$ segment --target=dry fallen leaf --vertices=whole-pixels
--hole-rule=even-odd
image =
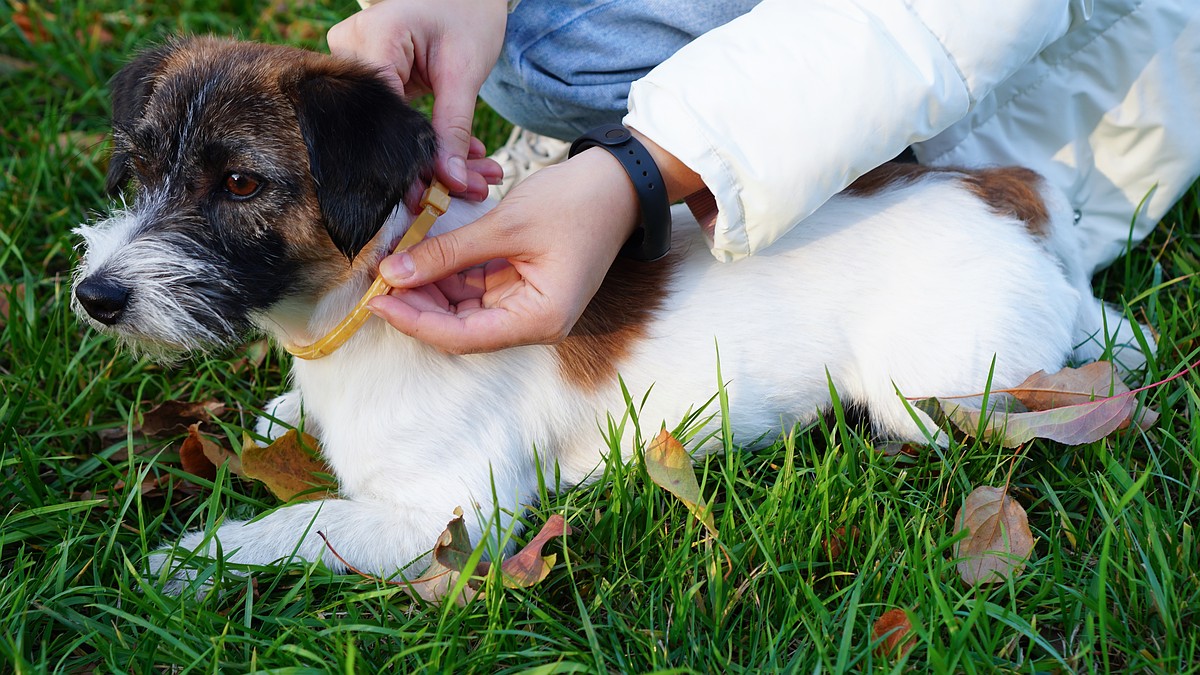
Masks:
[[[848,542],[857,539],[860,534],[858,527],[851,527],[848,538],[846,529],[843,525],[834,530],[834,532],[828,536],[825,542],[824,549],[827,553],[830,561],[835,561],[841,556],[845,549]]]
[[[266,447],[258,445],[246,436],[241,454],[243,476],[263,482],[271,492],[282,501],[322,499],[333,495],[338,487],[331,476],[332,471],[317,454],[318,443],[313,437],[291,430]]]
[[[14,298],[23,294],[23,284],[19,284],[15,286],[7,284],[0,284],[0,328],[3,328],[7,323],[10,310],[10,300],[9,302],[10,293]]]
[[[702,497],[691,459],[681,443],[664,428],[645,450],[645,467],[648,475],[655,484],[675,495],[708,530],[714,537],[717,533],[712,514],[708,512]]]
[[[549,540],[555,537],[564,537],[573,534],[572,529],[561,515],[553,514],[534,537],[517,553],[502,562],[501,569],[505,585],[509,587],[526,588],[533,586],[545,579],[556,560],[556,555],[542,556],[542,549]]]
[[[140,431],[147,436],[171,435],[186,430],[190,425],[201,422],[208,422],[225,412],[225,404],[215,400],[193,402],[170,400],[158,405],[143,414]]]
[[[1021,572],[1032,550],[1034,542],[1025,510],[1001,488],[980,486],[969,494],[955,519],[954,535],[966,530],[967,534],[954,545],[954,555],[958,559],[957,568],[962,579],[970,584],[1000,582]]]
[[[270,350],[269,342],[265,339],[261,339],[246,344],[238,350],[241,356],[230,364],[231,373],[238,374],[245,370],[257,368],[262,364]]]
[[[987,412],[983,411],[981,399],[927,399],[917,402],[916,406],[928,413],[936,420],[948,420],[960,431],[970,436],[979,435],[982,422],[982,437],[1013,449],[1035,438],[1049,439],[1068,445],[1079,445],[1100,440],[1128,424],[1134,412],[1136,400],[1129,395],[1100,399],[1091,403],[1079,404],[1043,411],[1024,412],[1007,408],[1006,394],[994,394],[989,397]]]
[[[1078,368],[1065,368],[1053,374],[1048,374],[1044,371],[1038,371],[1017,386],[1003,391],[1012,395],[1033,411],[1046,410],[1071,405],[1091,402],[1097,399],[1124,393],[1129,391],[1120,378],[1117,368],[1111,362],[1097,361]]]
[[[449,522],[433,548],[433,559],[445,567],[460,572],[464,570],[473,551],[473,547],[465,523],[461,507],[457,507],[454,512],[455,518]]]
[[[12,21],[24,36],[26,40],[32,43],[41,43],[50,41],[51,36],[46,27],[46,23],[53,23],[56,19],[55,15],[41,10],[35,7],[31,8],[28,3],[20,2],[12,2]]]
[[[428,602],[439,603],[454,590],[460,579],[464,568],[473,549],[464,524],[462,507],[457,507],[454,512],[455,518],[449,522],[434,545],[431,564],[422,576],[410,582],[400,582],[408,592]],[[460,593],[454,599],[459,606],[463,606],[478,594],[478,582],[472,583],[463,583]],[[482,573],[486,573],[486,565]]]
[[[238,455],[199,433],[199,422],[188,426],[188,436],[184,439],[179,451],[181,465],[187,472],[210,481],[216,478],[217,469],[224,463],[228,462],[231,474],[242,475],[241,461]]]
[[[1153,425],[1159,416],[1152,408],[1140,407],[1134,395],[1117,376],[1116,368],[1109,362],[1095,362],[1079,369],[1065,368],[1051,375],[1040,370],[1015,388],[996,390],[987,397],[986,406],[983,395],[946,398],[926,398],[913,403],[940,423],[948,420],[960,431],[970,436],[980,435],[1007,447],[1016,447],[1035,438],[1049,439],[1069,445],[1078,445],[1097,441],[1134,423],[1144,430]]]
[[[914,406],[932,416],[939,424],[949,421],[955,428],[969,436],[981,435],[1006,447],[1016,447],[1035,438],[1054,440],[1069,445],[1077,445],[1096,441],[1133,424],[1144,430],[1151,428],[1160,416],[1152,409],[1138,404],[1135,394],[1170,381],[1183,373],[1131,392],[1119,378],[1115,366],[1108,362],[1096,362],[1077,369],[1065,368],[1051,375],[1039,370],[1016,387],[996,390],[986,397],[987,411],[983,395],[921,398],[912,399]]]
[[[915,635],[911,635],[912,625],[907,612],[902,609],[892,609],[884,613],[873,625],[873,635],[875,640],[882,640],[875,649],[876,653],[881,656],[889,656],[902,657],[915,645]]]
[[[455,516],[439,536],[433,548],[430,565],[422,576],[411,581],[389,581],[384,583],[401,586],[411,595],[432,603],[440,603],[458,584],[474,550],[464,523],[462,510],[460,506],[454,510]],[[573,531],[560,514],[551,516],[535,536],[516,554],[502,561],[501,569],[504,586],[511,588],[526,588],[534,586],[546,578],[556,559],[556,555],[542,556],[542,549],[551,538],[570,535]],[[479,561],[454,601],[461,606],[483,593],[480,588],[490,569],[488,561]],[[326,547],[353,572],[371,579],[375,578],[356,569],[341,557],[329,540],[325,538]]]
[[[1114,364],[1104,361],[1097,361],[1078,368],[1064,368],[1052,375],[1039,370],[1016,387],[1001,391],[1013,396],[1032,411],[1044,411],[1067,406],[1091,403],[1101,398],[1130,395],[1130,390],[1121,379],[1119,370]],[[1149,407],[1143,407],[1124,421],[1117,428],[1123,429],[1133,422],[1143,429],[1151,428],[1159,417],[1158,413]],[[1131,406],[1136,407],[1136,402],[1131,401]]]

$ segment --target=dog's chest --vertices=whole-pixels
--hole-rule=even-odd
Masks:
[[[435,352],[396,335],[371,336],[369,331],[333,356],[317,361],[295,363],[294,376],[301,392],[306,416],[317,423],[323,452],[337,475],[343,494],[395,494],[432,481],[443,483],[457,474],[475,475],[474,467],[492,465],[497,476],[520,473],[530,475],[535,451],[552,453],[576,443],[566,435],[572,430],[594,429],[594,421],[583,419],[592,407],[562,385],[552,353],[545,348],[511,349],[501,358],[452,357]]]

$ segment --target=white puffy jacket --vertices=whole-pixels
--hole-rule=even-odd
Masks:
[[[1148,196],[1131,233],[1138,242],[1200,172],[1200,0],[833,0],[765,0],[751,12],[700,37],[633,85],[625,123],[640,130],[697,172],[715,195],[719,211],[711,244],[718,259],[731,260],[762,250],[861,174],[912,146],[923,163],[967,165],[1022,164],[1038,170],[1067,193],[1087,234],[1087,259],[1095,268],[1108,263],[1125,248],[1138,205]]]

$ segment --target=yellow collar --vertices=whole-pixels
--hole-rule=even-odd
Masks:
[[[336,326],[321,338],[306,346],[291,344],[284,344],[286,351],[299,358],[309,360],[321,358],[334,352],[341,346],[363,325],[370,315],[366,307],[368,301],[375,297],[388,293],[392,288],[379,275],[350,313]],[[438,217],[444,214],[449,207],[450,199],[447,188],[435,179],[422,196],[420,203],[422,209],[394,249],[393,253],[407,249],[416,244],[424,238]]]

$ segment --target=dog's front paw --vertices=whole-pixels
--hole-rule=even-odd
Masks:
[[[212,582],[207,580],[196,586],[199,571],[196,563],[205,558],[211,558],[214,554],[211,540],[206,547],[200,546],[204,541],[204,531],[197,531],[185,535],[173,546],[156,551],[148,557],[149,581],[158,587],[163,593],[175,596],[179,595],[189,586],[194,587],[197,595],[203,596],[212,588]]]
[[[284,435],[290,429],[303,429],[307,434],[318,436],[314,422],[304,419],[303,412],[303,404],[299,390],[293,390],[273,399],[264,406],[264,415],[258,418],[255,425],[255,433],[259,436],[273,441]]]

